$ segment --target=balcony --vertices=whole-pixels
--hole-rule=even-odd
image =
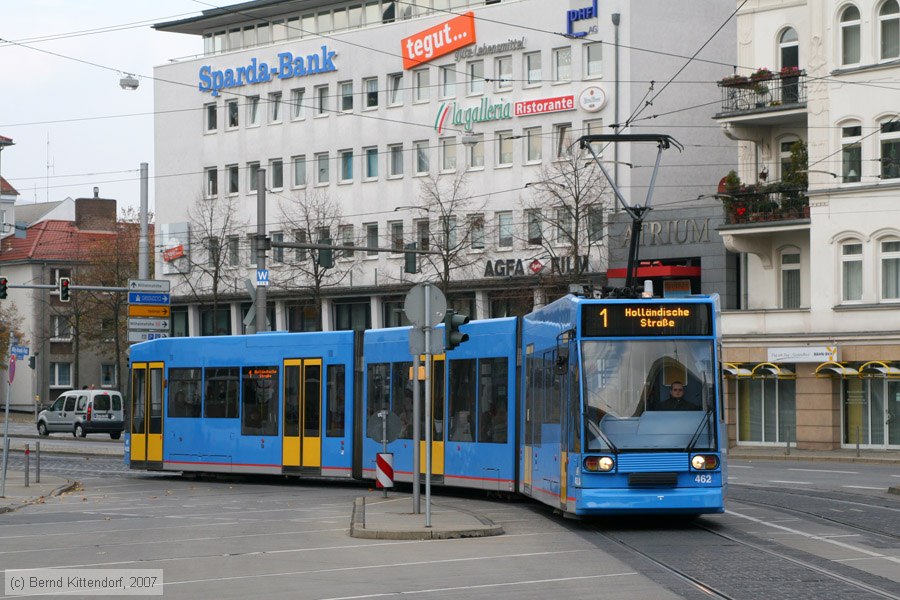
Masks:
[[[795,120],[799,111],[805,119],[805,111],[807,99],[807,78],[805,72],[800,70],[786,69],[781,73],[756,73],[748,77],[737,75],[728,77],[718,82],[722,95],[721,110],[714,118],[728,120],[737,118],[764,121],[773,124]]]
[[[775,222],[809,220],[809,202],[806,192],[806,187],[782,183],[774,183],[767,185],[759,184],[747,187],[742,187],[729,193],[716,194],[722,201],[725,212],[727,225],[743,225],[755,223],[766,223],[772,226]]]

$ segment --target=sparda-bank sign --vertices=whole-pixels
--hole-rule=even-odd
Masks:
[[[199,71],[199,91],[204,92],[209,91],[213,97],[219,96],[221,90],[245,85],[269,82],[275,77],[279,79],[287,79],[328,72],[338,71],[333,61],[338,52],[329,50],[327,45],[322,45],[320,53],[296,56],[289,52],[282,52],[277,55],[277,65],[270,67],[268,63],[259,61],[254,56],[246,66],[215,70],[209,65],[202,66]]]

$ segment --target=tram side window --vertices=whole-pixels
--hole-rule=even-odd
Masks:
[[[489,443],[507,443],[508,436],[508,363],[506,358],[492,358],[479,360],[479,434],[478,441]]]
[[[299,436],[299,429],[300,419],[299,415],[300,405],[300,366],[296,365],[289,365],[285,367],[284,380],[284,418],[283,435],[287,437],[295,437]]]
[[[444,421],[445,401],[445,385],[446,381],[445,364],[445,360],[433,360],[432,368],[433,382],[432,380],[433,390],[432,398],[433,396],[432,416],[433,426],[432,437],[433,441],[442,441],[444,438],[444,429],[443,425]]]
[[[400,424],[400,432],[398,437],[404,439],[411,439],[413,432],[413,385],[410,379],[410,372],[412,368],[412,362],[400,362],[392,364],[392,393],[393,399],[391,411],[398,417]]]
[[[476,359],[471,359],[451,360],[449,366],[450,385],[451,393],[448,404],[449,424],[448,440],[469,442],[474,441],[474,429],[476,402]]]
[[[242,411],[241,434],[246,435],[273,436],[278,434],[278,366],[262,366],[260,367],[245,367],[242,371]]]
[[[134,434],[145,434],[145,425],[144,421],[145,417],[146,387],[146,369],[137,369],[133,371],[132,393],[132,428],[131,432]],[[56,404],[61,404],[58,400]]]
[[[378,363],[376,364],[369,364],[367,368],[367,427],[369,420],[383,410],[388,410],[390,407],[390,363]]]
[[[205,368],[204,418],[238,418],[239,368]]]
[[[561,376],[557,373],[556,366],[556,352],[547,352],[544,356],[544,366],[546,387],[545,388],[545,401],[544,424],[561,424],[561,405],[563,389]]]
[[[169,371],[167,414],[169,418],[199,418],[201,414],[201,368],[174,368]]]
[[[326,433],[327,437],[340,437],[344,436],[345,418],[347,408],[345,398],[346,394],[345,365],[328,365],[327,370],[327,400]]]

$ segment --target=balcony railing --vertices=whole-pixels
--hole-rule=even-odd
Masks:
[[[804,188],[792,187],[782,184],[772,184],[771,186],[754,189],[744,189],[725,194],[717,194],[723,202],[727,224],[740,224],[760,222],[783,221],[809,218],[809,201]]]
[[[795,107],[806,102],[807,98],[807,85],[805,72],[799,71],[797,75],[782,76],[775,74],[771,78],[751,80],[743,77],[733,77],[722,80],[718,84],[722,91],[722,99],[721,112],[725,113],[742,112],[761,109],[776,110]]]

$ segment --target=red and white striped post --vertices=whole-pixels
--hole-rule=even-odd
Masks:
[[[393,453],[378,453],[376,456],[376,488],[384,488],[384,496],[387,497],[387,488],[394,488]]]

